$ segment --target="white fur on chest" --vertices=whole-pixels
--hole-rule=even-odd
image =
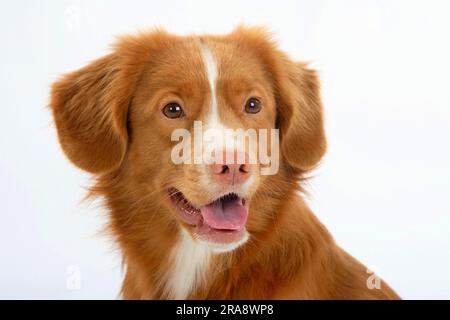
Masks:
[[[207,245],[195,240],[189,235],[187,231],[181,228],[178,242],[172,250],[170,258],[170,268],[165,288],[167,296],[172,299],[185,299],[196,289],[200,287],[205,283],[207,276],[212,253],[211,249]]]

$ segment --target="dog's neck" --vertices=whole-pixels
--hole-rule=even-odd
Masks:
[[[200,299],[208,298],[223,299],[236,297],[245,298],[264,298],[265,292],[271,292],[270,287],[281,281],[288,281],[303,267],[304,261],[303,257],[311,252],[319,235],[324,238],[319,240],[330,241],[327,233],[311,213],[292,185],[288,185],[284,188],[280,186],[272,186],[271,190],[280,190],[271,194],[262,194],[251,210],[251,213],[267,216],[266,225],[252,231],[249,241],[234,251],[225,253],[215,253],[206,245],[196,240],[177,223],[168,219],[169,215],[158,196],[145,198],[141,195],[124,194],[116,177],[100,180],[97,186],[96,193],[104,196],[111,213],[111,228],[123,253],[127,270],[121,294],[125,298],[143,298],[158,299],[162,298],[181,299],[191,298]],[[317,234],[302,234],[302,230],[316,230]],[[261,271],[265,273],[264,282],[258,281]],[[284,218],[292,215],[296,218],[295,223]],[[289,215],[285,214],[288,210],[292,211]]]
[[[211,276],[211,266],[214,253],[207,245],[193,239],[191,235],[185,230],[180,227],[179,237],[176,244],[172,249],[169,255],[169,270],[163,277],[164,284],[163,289],[164,296],[174,299],[187,299],[193,293],[207,286]]]

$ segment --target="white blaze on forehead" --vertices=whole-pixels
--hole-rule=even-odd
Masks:
[[[234,146],[235,149],[240,149],[244,150],[239,141],[238,141],[224,131],[229,128],[223,124],[220,118],[217,94],[217,81],[219,73],[217,62],[212,52],[206,43],[202,41],[201,44],[201,53],[211,94],[210,103],[207,115],[203,124],[203,131],[204,129],[203,139],[205,151],[208,152],[216,148],[224,148],[228,146]]]
[[[208,81],[211,92],[211,102],[209,107],[209,113],[206,122],[206,126],[210,128],[215,128],[219,129],[223,127],[220,121],[217,99],[216,85],[218,74],[218,70],[216,60],[213,55],[211,51],[205,42],[201,42],[201,50],[203,62],[205,68]]]

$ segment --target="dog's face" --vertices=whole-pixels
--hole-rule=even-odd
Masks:
[[[246,240],[247,234],[245,227],[252,196],[260,183],[259,163],[250,163],[248,154],[256,152],[243,145],[225,145],[225,131],[216,136],[206,134],[208,129],[267,129],[274,129],[276,120],[276,103],[270,79],[258,59],[233,43],[206,39],[183,38],[171,42],[171,46],[153,56],[158,62],[156,67],[148,66],[138,87],[130,115],[130,122],[133,129],[133,142],[128,146],[130,166],[137,165],[138,175],[153,174],[149,181],[157,184],[152,189],[167,192],[160,197],[169,198],[167,202],[176,218],[197,238],[212,245],[216,250],[225,250],[236,246]],[[171,155],[175,145],[171,140],[172,133],[181,128],[189,130],[191,159],[188,163],[174,163]],[[211,163],[204,161],[194,161],[194,152],[201,152],[221,144],[220,150],[224,156],[224,160]],[[195,139],[201,139],[202,150],[194,150]],[[201,125],[202,134],[194,129],[194,121]],[[227,155],[234,161],[227,161]],[[243,158],[238,161],[239,154]]]
[[[321,109],[315,73],[302,65],[291,61],[274,47],[264,32],[258,29],[238,29],[232,34],[222,37],[178,37],[159,32],[121,39],[113,53],[66,77],[54,85],[51,104],[63,148],[73,162],[81,168],[98,175],[117,173],[128,193],[145,201],[157,202],[157,215],[164,215],[164,221],[177,224],[189,232],[194,238],[207,244],[215,251],[230,251],[245,242],[251,232],[263,223],[264,215],[251,209],[259,192],[270,189],[273,181],[308,169],[317,164],[325,149]],[[269,166],[259,161],[262,128],[268,134],[267,153],[274,158],[280,149],[280,172],[272,172],[273,176],[262,175],[262,168]],[[256,145],[250,145],[248,137],[240,143],[226,134],[226,129],[243,130],[256,130]],[[281,139],[279,148],[275,137],[268,133],[279,128]],[[181,140],[183,149],[181,154],[175,149]],[[212,150],[214,159],[203,157]],[[177,161],[173,156],[181,156],[186,161]],[[182,140],[177,132],[186,134]]]

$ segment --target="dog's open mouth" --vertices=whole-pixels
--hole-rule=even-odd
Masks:
[[[172,203],[184,222],[190,225],[195,226],[197,235],[203,240],[223,244],[236,242],[242,239],[245,235],[245,226],[248,215],[248,205],[247,200],[234,193],[224,195],[210,203],[196,208],[183,194],[183,193],[175,188],[169,188],[168,192]]]

